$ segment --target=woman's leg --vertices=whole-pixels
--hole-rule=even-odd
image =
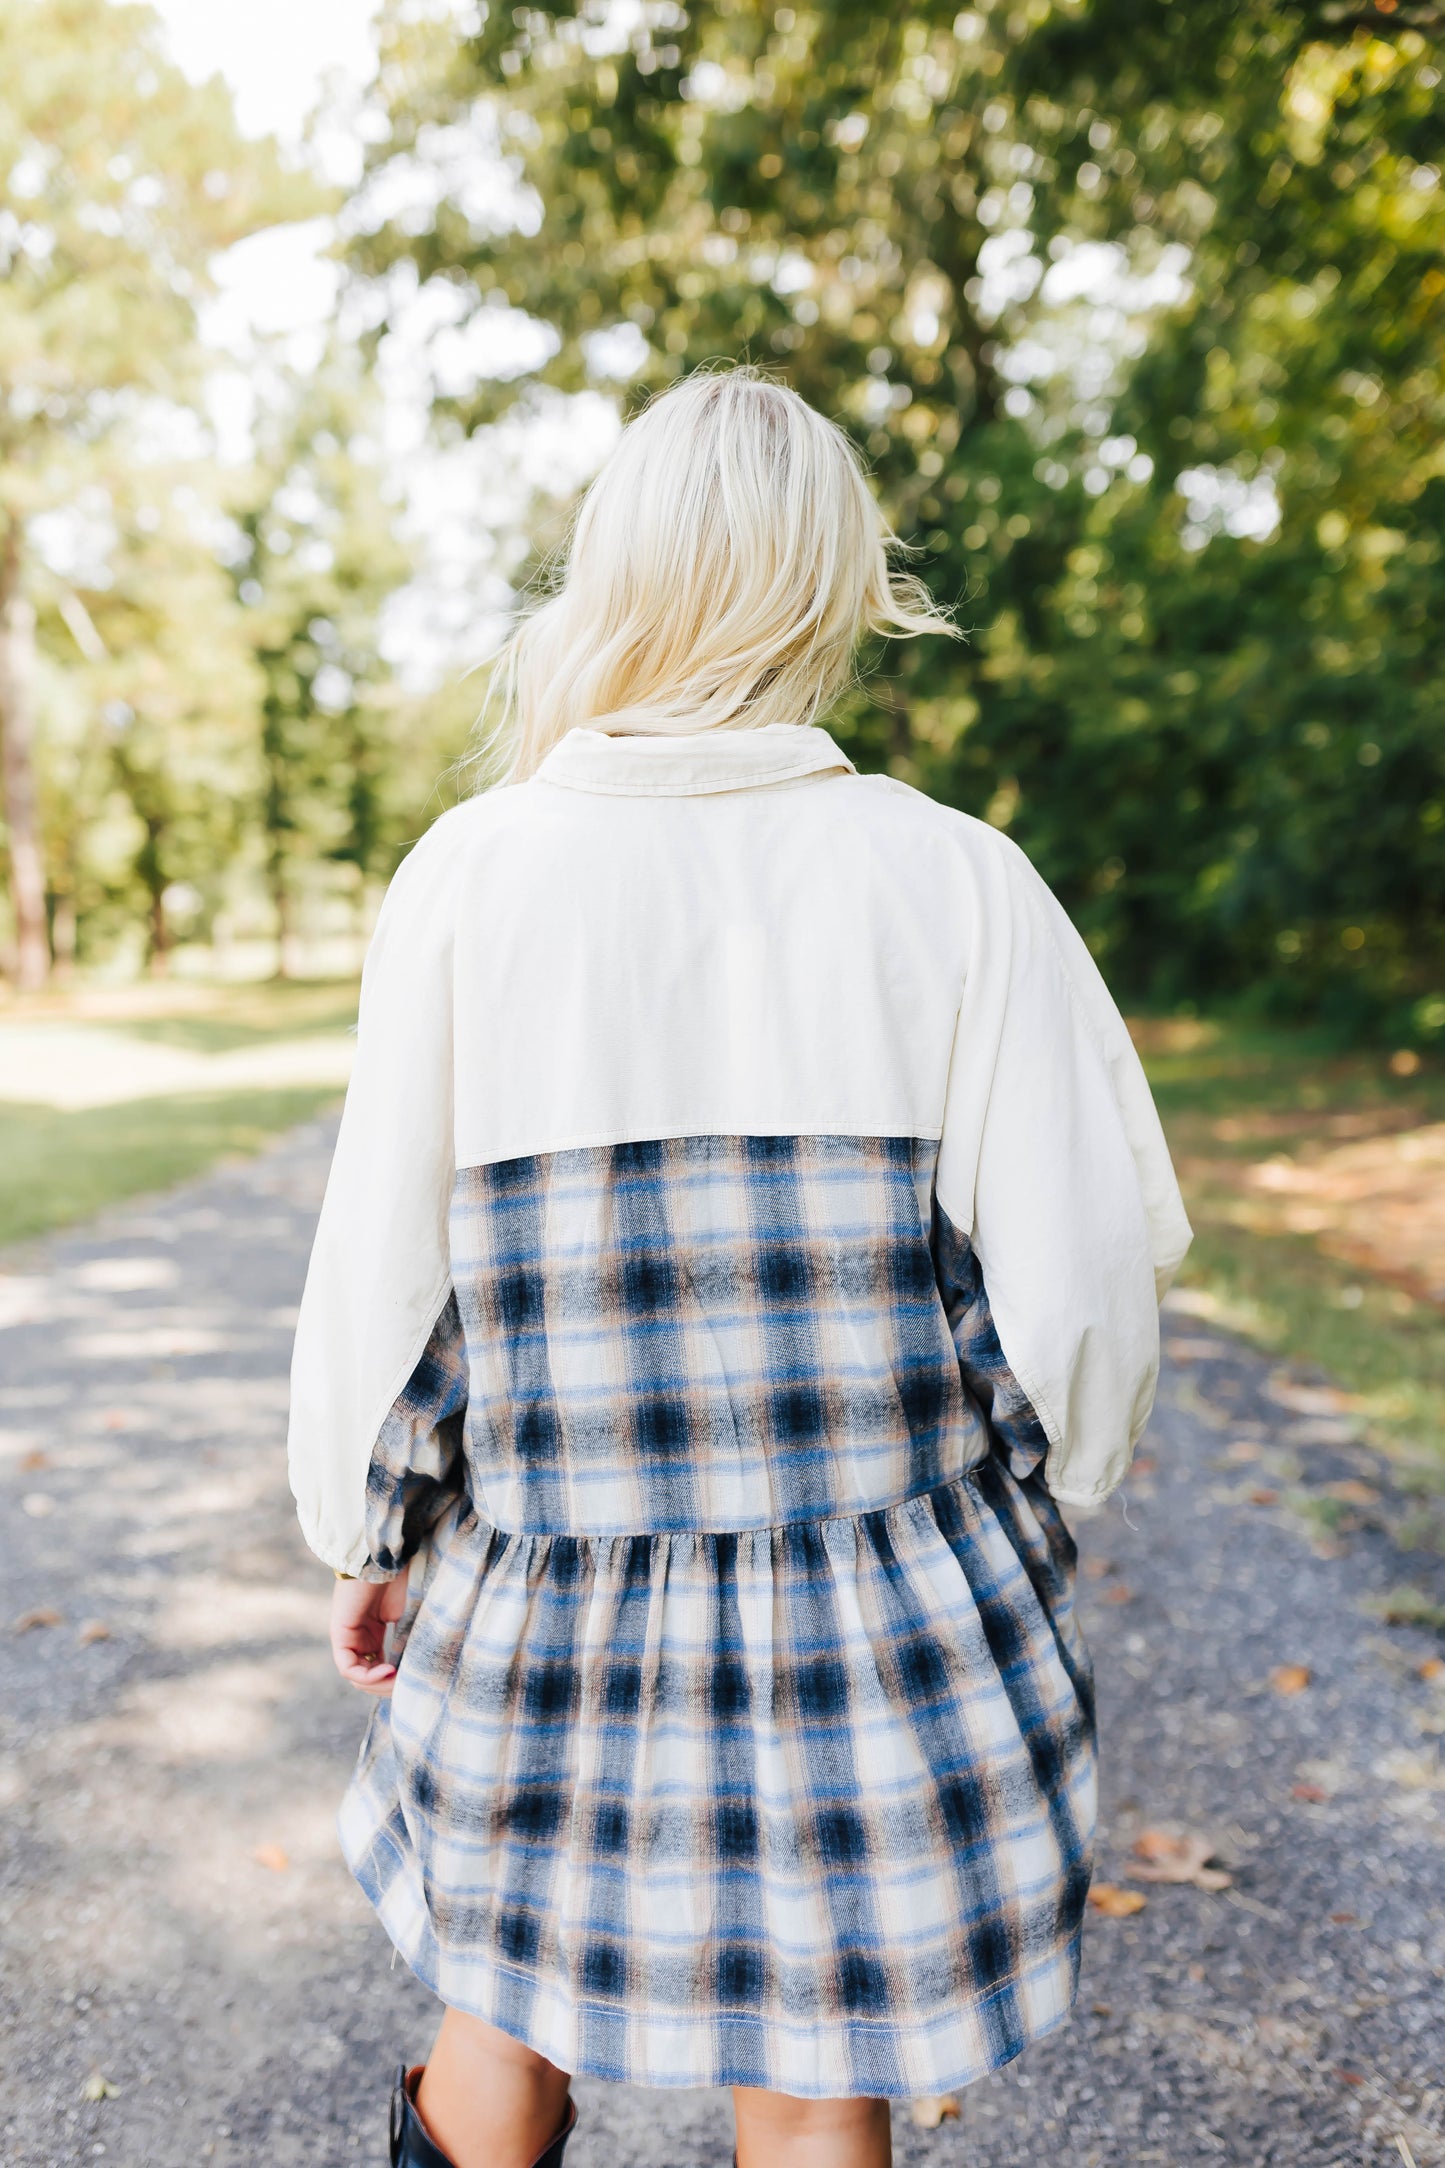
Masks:
[[[809,2100],[749,2087],[733,2087],[739,2168],[891,2168],[890,2105],[883,2099]]]
[[[567,2115],[569,2075],[521,2043],[482,2020],[448,2008],[417,2091],[416,2108],[429,2135],[458,2168],[529,2168],[558,2133]]]

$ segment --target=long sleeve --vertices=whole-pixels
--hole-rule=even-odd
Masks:
[[[368,1468],[366,1503],[367,1562],[362,1571],[364,1579],[385,1580],[403,1571],[426,1536],[465,1488],[463,1429],[468,1397],[469,1377],[465,1337],[454,1292],[447,1299],[416,1368],[381,1426]]]
[[[970,1242],[935,1203],[932,1242],[936,1278],[966,1388],[982,1414],[997,1448],[1003,1453],[1012,1473],[1022,1481],[1045,1461],[1051,1443],[1034,1407],[1004,1357],[979,1264]]]
[[[334,1568],[355,1573],[367,1564],[366,1514],[368,1470],[381,1428],[417,1368],[451,1290],[448,1215],[454,1178],[452,956],[461,860],[459,814],[449,814],[434,826],[404,861],[385,898],[363,975],[356,1058],[300,1310],[292,1367],[288,1465],[303,1532],[310,1547]]]
[[[978,860],[975,938],[956,1026],[937,1179],[937,1203],[954,1230],[971,1245],[1002,1355],[1048,1441],[1046,1476],[1052,1493],[1064,1503],[1097,1504],[1119,1484],[1152,1407],[1158,1368],[1158,1302],[1189,1245],[1190,1233],[1153,1103],[1129,1035],[1086,948],[1057,902],[1017,848],[1000,838]]]

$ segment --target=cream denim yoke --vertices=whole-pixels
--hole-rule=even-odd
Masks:
[[[1157,1307],[1190,1238],[1158,1119],[1128,1034],[1077,932],[1022,854],[1001,834],[888,778],[859,776],[823,730],[780,726],[668,739],[569,733],[528,783],[497,789],[444,815],[411,852],[389,890],[364,972],[358,1055],[300,1316],[292,1379],[290,1466],[306,1540],[331,1565],[354,1572],[366,1562],[366,1476],[381,1425],[422,1355],[452,1283],[448,1220],[458,1170],[584,1147],[705,1135],[906,1137],[937,1142],[936,1201],[977,1255],[1002,1349],[1048,1437],[1047,1480],[1057,1501],[1093,1505],[1118,1486],[1151,1408],[1157,1369]]]

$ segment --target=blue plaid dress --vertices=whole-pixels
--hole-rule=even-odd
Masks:
[[[447,2003],[485,2018],[567,2070],[645,2085],[752,2085],[809,2097],[936,2095],[995,2069],[1066,2018],[1074,1995],[1096,1798],[1091,1683],[1073,1608],[1074,1547],[1041,1479],[1046,1436],[1002,1355],[976,1259],[932,1195],[937,1143],[905,1137],[696,1136],[539,1155],[461,1170],[450,1211],[453,1288],[422,1360],[383,1428],[369,1473],[368,1534],[375,1576],[419,1557],[394,1699],[376,1707],[341,1815],[342,1843],[359,1881],[412,1969]]]

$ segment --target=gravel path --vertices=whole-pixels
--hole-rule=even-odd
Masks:
[[[12,1562],[0,1618],[0,2162],[22,2168],[104,2159],[127,2168],[282,2168],[384,2160],[384,2089],[397,2056],[422,2057],[437,2010],[390,1954],[337,1857],[330,1823],[364,1712],[333,1675],[322,1641],[329,1580],[302,1549],[284,1486],[281,1440],[288,1341],[331,1132],[316,1124],[250,1163],[3,1259],[0,1298],[0,1495]],[[1079,2016],[1070,2028],[964,2098],[961,2118],[928,2132],[895,2115],[899,2161],[1018,2168],[1043,2158],[1073,2167],[1363,2163],[1445,2165],[1445,1696],[1444,1643],[1418,1627],[1388,1626],[1366,1606],[1407,1581],[1445,1602],[1445,1536],[1428,1511],[1401,1499],[1314,1381],[1285,1375],[1173,1309],[1161,1410],[1128,1495],[1082,1529],[1084,1608],[1099,1667],[1106,1775],[1101,1878],[1125,1886],[1131,1845],[1144,1827],[1199,1832],[1234,1876],[1229,1890],[1150,1886],[1146,1910],[1124,1919],[1091,1913]],[[583,2081],[575,2168],[726,2168],[731,2129],[725,2096],[640,2093]],[[1291,1694],[1270,1682],[1281,1665],[1309,1671]]]

